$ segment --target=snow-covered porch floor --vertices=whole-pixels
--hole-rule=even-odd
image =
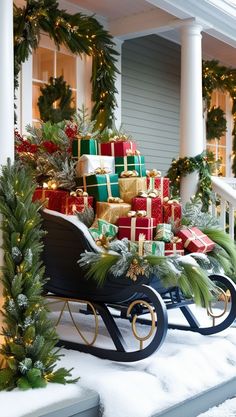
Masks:
[[[133,363],[119,363],[100,359],[87,354],[65,349],[61,350],[64,355],[59,364],[68,368],[73,367],[73,377],[81,376],[76,385],[59,386],[51,384],[45,389],[22,392],[17,391],[0,393],[1,410],[0,417],[67,417],[71,416],[92,417],[195,417],[209,408],[220,403],[236,394],[236,330],[233,326],[223,332],[212,336],[205,336],[195,333],[176,330],[168,330],[166,340],[160,349],[150,357],[142,361]],[[74,331],[65,312],[63,324],[59,328],[59,333],[73,340],[75,336]],[[88,336],[93,326],[92,317],[82,315],[83,329]],[[130,323],[121,320],[122,332],[129,337],[130,333]],[[103,345],[110,346],[105,332],[100,338],[98,342]],[[63,405],[68,405],[67,410],[72,405],[71,412],[64,409],[59,412]],[[139,332],[148,333],[144,326],[140,326]],[[86,412],[85,400],[86,394],[89,399]],[[130,336],[130,343],[138,343],[133,341]],[[83,402],[83,408],[80,408],[80,402]],[[100,406],[98,406],[100,396]]]

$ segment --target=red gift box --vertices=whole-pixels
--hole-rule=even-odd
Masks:
[[[156,219],[157,224],[159,223],[163,223],[163,214],[162,203],[161,198],[158,197],[154,198],[146,197],[148,198],[140,197],[134,197],[132,200],[132,210],[145,210],[147,213],[147,217],[154,218]]]
[[[155,189],[159,191],[160,192],[160,196],[163,200],[164,197],[169,197],[169,178],[161,177],[147,177],[147,186],[148,190],[153,189]]]
[[[127,151],[130,150],[135,151],[136,149],[136,145],[134,142],[128,141],[109,141],[111,142],[103,143],[99,144],[99,154],[102,155],[107,155],[119,157],[122,157],[127,155]]]
[[[187,228],[180,230],[177,234],[177,236],[181,238],[183,242],[185,248],[190,252],[200,252],[204,253],[213,250],[215,244],[208,236],[204,234],[196,227],[190,227],[192,228]]]
[[[142,217],[120,217],[118,221],[118,228],[119,226],[118,235],[118,239],[127,238],[132,241],[138,241],[139,239],[139,235],[144,233],[146,241],[147,240],[153,240],[153,236],[155,231],[156,225],[156,219],[152,218]]]
[[[174,243],[173,242],[167,243],[165,243],[165,256],[175,255],[179,255],[183,256],[184,254],[184,246],[182,241]]]
[[[163,222],[172,224],[176,227],[179,227],[181,222],[182,212],[182,207],[180,203],[170,200],[166,203],[164,203],[163,208]]]
[[[63,197],[65,197],[68,193],[67,191],[59,190],[54,190],[41,188],[37,188],[34,193],[33,196],[32,200],[34,201],[39,200],[43,203],[45,207],[52,210],[59,211],[61,210],[61,205]]]
[[[67,214],[68,215],[75,214],[75,212],[80,212],[84,211],[85,207],[88,206],[93,207],[93,197],[91,196],[86,197],[82,196],[72,196],[68,195],[63,197],[61,205],[61,213]]]

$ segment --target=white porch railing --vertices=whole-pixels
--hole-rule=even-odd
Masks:
[[[212,207],[212,215],[220,217],[220,223],[223,229],[226,230],[226,212],[228,212],[228,217],[229,233],[233,240],[235,238],[234,233],[234,229],[236,218],[236,178],[226,177],[220,177],[212,176],[212,188],[220,202],[220,209],[218,210],[214,204]]]

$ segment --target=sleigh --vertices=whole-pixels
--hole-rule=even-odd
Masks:
[[[115,277],[109,273],[104,285],[99,287],[93,279],[88,279],[84,270],[78,263],[81,253],[99,250],[92,238],[86,226],[74,216],[67,216],[45,209],[42,213],[43,221],[43,228],[47,233],[44,239],[43,261],[45,266],[45,276],[49,278],[45,285],[45,294],[49,305],[60,305],[56,322],[59,327],[64,315],[71,320],[76,330],[78,340],[70,340],[70,337],[61,336],[58,345],[92,354],[98,357],[122,362],[137,361],[147,357],[160,348],[165,339],[168,328],[197,332],[203,335],[209,335],[222,331],[232,324],[236,316],[236,286],[230,279],[222,275],[210,275],[210,279],[217,285],[219,292],[217,300],[206,309],[196,307],[193,299],[186,298],[178,287],[163,288],[157,276],[152,276],[148,279],[142,275],[134,282],[126,277]],[[94,320],[94,335],[89,339],[85,329],[81,328],[80,321],[83,325]],[[111,341],[110,345],[104,347],[102,343],[97,343],[100,333],[104,334],[105,330]],[[127,334],[127,329],[134,339],[136,346],[127,346],[125,338]],[[122,331],[124,320],[126,324],[125,336]]]

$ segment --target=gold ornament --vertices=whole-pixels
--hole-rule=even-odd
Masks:
[[[138,261],[135,257],[132,261],[126,274],[126,277],[130,278],[132,281],[136,281],[139,275],[145,275],[145,268],[142,266],[140,266]]]
[[[107,250],[109,249],[109,245],[111,240],[112,240],[112,237],[110,236],[106,236],[102,234],[95,240],[96,245],[100,247],[102,247]]]

